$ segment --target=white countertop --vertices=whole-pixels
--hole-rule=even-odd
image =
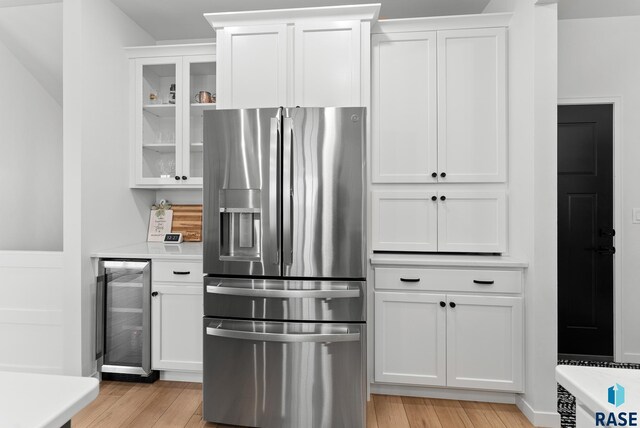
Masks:
[[[0,372],[0,426],[15,428],[59,428],[71,419],[74,415],[91,402],[98,396],[99,388],[98,379],[67,376],[6,372]]]
[[[575,396],[577,401],[593,413],[598,411],[611,412],[640,412],[640,370],[563,365],[556,367],[556,381]],[[618,407],[608,403],[608,388],[617,384],[625,387],[625,402]]]
[[[372,265],[387,265],[437,267],[491,267],[514,268],[527,268],[529,263],[525,260],[511,257],[491,255],[472,255],[438,254],[402,254],[374,253],[370,259]]]
[[[136,244],[106,250],[96,251],[91,256],[95,258],[116,258],[139,259],[161,259],[202,261],[203,246],[201,242],[186,242],[179,244],[165,244],[157,242],[144,242]]]

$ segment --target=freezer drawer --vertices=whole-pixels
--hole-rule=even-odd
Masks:
[[[226,424],[266,428],[309,427],[365,427],[365,324],[288,323],[204,318],[204,353],[203,418],[208,421]]]
[[[365,281],[337,281],[265,279],[213,277],[209,276],[204,279],[204,313],[208,316],[224,318],[244,318],[268,320],[321,321],[358,322],[365,321],[366,312]]]

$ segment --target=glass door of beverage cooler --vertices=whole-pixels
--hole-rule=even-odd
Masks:
[[[150,261],[100,261],[100,275],[104,289],[104,356],[101,372],[147,376],[151,373],[150,350]]]

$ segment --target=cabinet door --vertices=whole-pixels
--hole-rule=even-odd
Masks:
[[[360,94],[361,80],[361,56],[360,21],[345,21],[344,22],[298,23],[295,27],[295,89],[294,104],[304,107],[333,107],[358,106],[362,105]]]
[[[447,322],[447,386],[519,392],[523,390],[523,320],[522,297],[490,297],[466,295],[448,295]]]
[[[507,234],[505,193],[501,191],[490,192],[472,191],[467,192],[455,191],[445,191],[438,194],[438,251],[445,252],[478,252],[501,253],[506,251]]]
[[[151,291],[159,293],[152,296],[152,368],[157,370],[202,371],[202,345],[203,339],[202,332],[203,302],[202,287],[191,285],[164,285],[154,284]]]
[[[375,381],[421,385],[445,385],[446,372],[445,361],[446,344],[445,336],[446,308],[441,306],[445,301],[445,295],[438,294],[375,292]]]
[[[435,192],[411,191],[373,191],[372,196],[372,228],[373,250],[404,251],[438,251],[438,205]]]
[[[220,108],[251,108],[287,106],[287,28],[286,24],[244,27],[225,28],[217,33],[222,36],[221,48],[218,52],[218,56],[221,67],[220,71],[220,86],[217,91],[220,102]]]
[[[132,96],[133,113],[135,117],[135,124],[132,137],[135,163],[133,169],[134,185],[151,186],[176,184],[175,176],[182,176],[182,135],[181,131],[183,110],[182,105],[183,101],[181,84],[182,80],[182,57],[139,58],[132,61],[133,79],[135,86]]]
[[[506,143],[507,139],[506,116],[506,30],[502,28],[438,31],[438,164],[440,174],[445,173],[446,177],[440,177],[438,181],[451,182],[504,182],[506,177]]]
[[[216,103],[205,95],[200,97],[200,92],[208,92],[214,97],[216,93],[216,55],[194,55],[183,57],[182,63],[184,80],[183,87],[187,89],[183,93],[183,99],[182,154],[182,174],[180,183],[186,185],[194,185],[203,186],[203,111],[216,109]]]
[[[436,84],[436,32],[378,34],[373,36],[372,73],[372,162],[373,183],[428,183],[437,182],[437,178],[432,175],[437,173],[437,107]]]

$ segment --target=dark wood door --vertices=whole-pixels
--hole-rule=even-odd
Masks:
[[[558,353],[565,354],[604,356],[613,356],[613,239],[613,105],[581,105],[559,106],[558,111],[558,327]]]

